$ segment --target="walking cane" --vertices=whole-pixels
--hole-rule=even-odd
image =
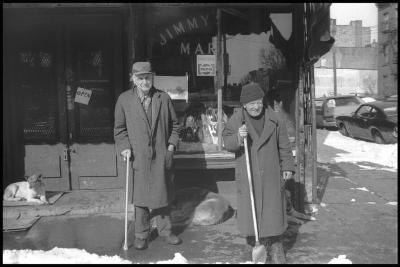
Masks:
[[[124,244],[123,248],[125,251],[128,250],[127,238],[128,224],[128,193],[129,175],[129,170],[130,156],[129,154],[127,158],[126,156],[126,185],[125,189],[126,193],[125,198],[125,227]]]
[[[252,178],[251,175],[250,162],[248,152],[248,144],[247,135],[244,139],[244,145],[246,161],[247,171],[250,193],[253,222],[253,223],[255,235],[255,245],[252,251],[252,259],[254,263],[260,262],[264,264],[266,261],[267,257],[267,253],[264,246],[260,244],[259,240],[258,231],[258,226],[256,216],[255,204],[253,192]]]

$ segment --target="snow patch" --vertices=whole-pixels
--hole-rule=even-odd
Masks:
[[[346,255],[340,255],[336,258],[334,258],[329,261],[328,264],[352,264],[352,261],[348,259],[346,259]]]
[[[358,190],[365,191],[369,192],[369,190],[365,187],[361,187],[363,188],[349,188],[352,190]]]
[[[397,206],[397,202],[388,202],[384,204],[390,205],[394,205]]]
[[[380,170],[392,172],[397,172],[397,169],[387,168],[373,167],[369,166],[361,165],[358,164],[359,167],[363,169],[361,170],[376,170],[380,171]]]
[[[56,247],[51,250],[47,251],[39,250],[3,250],[3,263],[10,264],[132,264],[132,262],[121,258],[118,256],[100,256],[96,254],[89,253],[84,250],[73,248],[58,248]]]
[[[356,200],[355,199],[351,199],[351,202],[355,202]]]
[[[179,253],[175,253],[173,259],[164,261],[157,261],[156,264],[188,264],[188,262],[186,258],[184,257]]]
[[[334,160],[336,162],[350,162],[354,163],[363,162],[370,162],[376,164],[382,165],[388,167],[393,171],[397,171],[397,154],[398,144],[379,144],[362,141],[347,137],[343,136],[338,132],[329,132],[323,144],[329,146],[348,152],[346,153],[338,153]]]

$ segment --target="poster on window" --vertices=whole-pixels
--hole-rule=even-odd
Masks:
[[[197,76],[215,76],[216,74],[216,56],[214,55],[197,55]]]
[[[188,101],[188,77],[186,76],[154,76],[154,87],[163,91],[167,92],[171,98],[171,99],[178,100],[184,100]]]

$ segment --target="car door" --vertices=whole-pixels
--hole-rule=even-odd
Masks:
[[[368,105],[362,105],[355,113],[351,127],[351,132],[354,138],[355,137],[366,139],[368,139],[368,133],[369,129],[368,129],[370,121],[370,116],[371,116],[370,112],[372,107]]]

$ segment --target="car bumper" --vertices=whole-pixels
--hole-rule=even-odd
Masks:
[[[322,123],[323,126],[326,127],[337,127],[336,121],[329,121],[323,120]]]

